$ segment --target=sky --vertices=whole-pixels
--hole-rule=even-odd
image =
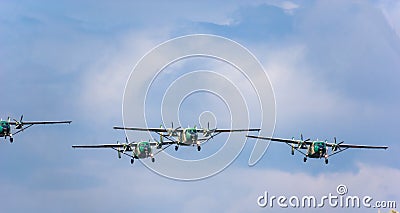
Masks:
[[[320,197],[335,192],[338,185],[347,185],[349,195],[372,196],[375,200],[400,202],[399,188],[400,170],[398,137],[400,96],[398,90],[400,59],[400,2],[393,0],[365,1],[227,1],[174,2],[98,1],[2,1],[0,5],[0,78],[2,87],[1,118],[19,118],[22,113],[25,120],[72,120],[71,125],[36,126],[16,136],[13,145],[4,139],[0,139],[0,212],[108,212],[112,211],[221,212],[377,212],[377,209],[353,208],[260,208],[256,199],[266,191],[275,196],[312,195]],[[302,133],[305,138],[331,140],[335,137],[347,143],[390,146],[388,150],[348,150],[332,157],[326,166],[322,160],[310,159],[304,164],[300,154],[290,155],[290,149],[284,144],[272,144],[257,164],[250,167],[248,162],[255,140],[248,140],[245,144],[244,134],[231,136],[237,142],[244,143],[242,152],[228,167],[216,175],[198,181],[181,181],[169,179],[153,172],[139,162],[131,165],[128,158],[118,159],[114,150],[73,150],[71,144],[86,144],[114,143],[125,140],[125,132],[113,130],[112,126],[124,125],[123,110],[137,110],[123,108],[125,87],[133,69],[143,56],[158,45],[170,39],[191,34],[210,34],[228,38],[247,48],[260,61],[273,88],[276,106],[274,137],[299,138]],[[198,58],[178,62],[166,68],[155,80],[146,103],[146,121],[153,127],[158,127],[162,121],[169,128],[172,117],[183,126],[200,125],[199,118],[201,112],[208,110],[215,114],[211,122],[221,128],[230,128],[228,109],[242,102],[237,93],[226,93],[222,99],[208,93],[196,93],[183,101],[179,112],[168,114],[170,108],[166,107],[167,116],[160,109],[163,97],[169,87],[179,78],[192,71],[211,70],[228,77],[241,91],[248,106],[251,128],[260,124],[259,111],[254,94],[238,72],[220,61]],[[227,135],[216,138],[204,145],[200,153],[189,147],[183,147],[178,151],[166,150],[169,154],[186,159],[198,159],[216,152],[222,145],[217,142],[227,140]],[[147,140],[149,135],[129,133],[129,140]],[[214,81],[205,79],[203,87],[218,88]],[[130,81],[139,86],[144,86],[140,79]],[[177,87],[187,88],[191,83],[185,82]],[[245,113],[238,118],[246,121]],[[264,125],[263,134],[269,134]],[[228,107],[222,102],[228,100]]]

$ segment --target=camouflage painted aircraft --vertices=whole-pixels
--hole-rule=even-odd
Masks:
[[[163,128],[162,125],[158,128],[148,128],[126,127],[114,127],[114,129],[124,130],[128,130],[145,131],[154,132],[160,135],[160,144],[164,145],[163,138],[165,138],[171,141],[175,141],[176,145],[175,148],[176,152],[180,146],[197,146],[197,150],[200,151],[201,149],[201,142],[207,141],[211,139],[221,133],[228,132],[241,132],[256,131],[260,131],[260,129],[216,129],[218,128],[210,129],[209,127],[209,123],[207,128],[201,129],[196,128],[196,126],[193,128],[187,127],[189,128],[182,128],[180,127],[174,128],[172,122],[171,128]],[[204,138],[199,138],[198,133],[202,133]]]
[[[159,142],[146,141],[134,142],[128,142],[127,137],[126,139],[126,143],[109,144],[87,145],[74,145],[71,147],[76,148],[110,148],[117,151],[118,155],[118,158],[121,158],[121,154],[128,155],[131,159],[131,164],[135,163],[134,162],[134,159],[138,159],[151,158],[152,162],[156,162],[154,156],[164,149],[162,149],[162,145],[172,144],[175,144],[175,142],[168,141],[165,142],[161,145]],[[156,147],[157,149],[161,149],[161,150],[154,154],[153,155],[153,151],[152,147]],[[131,154],[128,153],[130,152]]]
[[[17,134],[34,125],[38,125],[39,124],[43,125],[48,124],[55,124],[70,123],[73,121],[22,121],[23,117],[23,114],[18,122],[14,118],[12,122],[10,118],[9,117],[6,121],[0,120],[0,137],[4,137],[6,140],[8,136],[9,138],[11,143],[14,141],[13,136]],[[14,125],[17,131],[13,133],[11,133],[11,126]]]
[[[308,158],[324,158],[327,165],[328,163],[328,157],[337,154],[350,148],[355,148],[378,149],[387,149],[389,146],[375,146],[365,145],[343,144],[344,140],[338,143],[336,141],[336,136],[334,139],[334,143],[328,143],[327,140],[323,141],[318,140],[312,141],[309,139],[303,140],[302,134],[300,140],[295,140],[294,138],[290,139],[275,138],[269,137],[264,137],[247,135],[246,137],[260,139],[286,143],[287,145],[291,146],[291,153],[293,156],[295,150],[299,152],[305,156],[303,160],[306,162]],[[331,147],[332,153],[328,155],[328,151],[327,147]],[[301,149],[307,149],[306,153],[302,152]]]

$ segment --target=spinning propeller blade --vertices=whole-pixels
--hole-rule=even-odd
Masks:
[[[338,143],[337,142],[336,137],[334,137],[334,145],[332,147],[332,151],[336,151],[337,149],[341,150],[340,144],[344,143],[344,141],[342,141]]]
[[[23,126],[23,121],[22,123],[23,117],[23,116],[22,114],[19,121],[15,120],[17,119],[13,119],[15,122],[15,128],[17,129],[21,129]]]

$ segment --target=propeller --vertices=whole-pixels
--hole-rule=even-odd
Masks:
[[[157,146],[156,147],[157,149],[161,149],[163,145],[163,135],[161,134],[158,136],[160,137],[159,141],[154,138],[153,138],[156,143],[157,141]],[[151,139],[148,140],[151,141]]]
[[[303,135],[301,133],[301,140],[304,142],[311,140],[310,138],[309,138],[305,140],[303,140]]]
[[[172,121],[171,124],[171,128],[173,131],[174,132],[177,130],[181,128],[181,126],[179,126],[174,129],[174,126]]]
[[[117,148],[118,158],[121,158],[121,151],[119,147]],[[118,139],[116,143],[117,143],[118,146],[119,142]]]
[[[207,129],[203,129],[203,136],[206,137],[211,136],[210,140],[211,139],[213,138],[212,132],[213,133],[216,129],[217,128],[211,129],[210,130],[210,126],[208,121],[207,125]]]
[[[302,148],[304,143],[312,139],[309,138],[305,140],[304,139],[302,133],[300,136],[300,143],[298,144],[298,148],[302,149],[300,148]]]
[[[12,119],[14,120],[16,124],[15,125],[15,129],[21,129],[23,126],[23,121],[22,123],[23,117],[23,116],[22,114],[19,121],[15,120],[17,119]],[[9,117],[8,120],[10,119]]]
[[[332,146],[332,150],[333,152],[337,150],[337,149],[341,150],[340,144],[344,143],[344,141],[342,141],[338,143],[337,144],[336,137],[334,137],[334,145]]]

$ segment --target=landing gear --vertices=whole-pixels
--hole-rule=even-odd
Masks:
[[[178,151],[178,148],[180,147],[176,146],[175,147],[175,151]]]
[[[305,156],[303,160],[305,163],[307,160],[307,158]]]
[[[13,143],[14,140],[11,136],[10,139],[10,143]]]
[[[151,160],[154,164],[155,161],[155,158],[151,158]]]
[[[294,148],[292,146],[291,155],[294,155]]]
[[[134,162],[134,158],[130,158],[132,159],[130,161],[132,165]]]
[[[201,151],[201,146],[197,146],[197,150],[200,151]]]
[[[328,158],[325,158],[325,164],[328,164]]]

